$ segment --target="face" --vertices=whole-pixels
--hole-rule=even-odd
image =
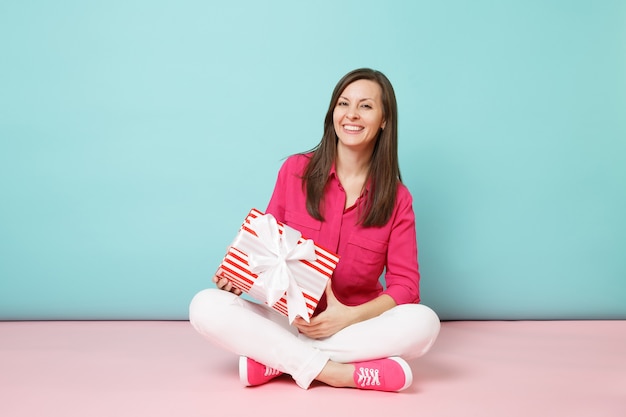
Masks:
[[[378,83],[370,80],[361,79],[353,82],[347,86],[341,94],[334,108],[333,117],[334,128],[339,140],[338,146],[342,146],[359,151],[372,151],[380,129],[385,127],[385,122],[383,114],[382,91]]]

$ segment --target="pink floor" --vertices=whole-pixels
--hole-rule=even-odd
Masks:
[[[496,416],[500,417],[561,416],[626,417],[626,321],[446,322],[432,352],[411,364],[416,379],[413,387],[401,393],[379,393],[315,385],[307,391],[300,389],[286,376],[260,387],[244,388],[240,386],[237,373],[237,358],[206,343],[192,330],[188,322],[0,322],[0,417],[32,416],[147,416],[151,417],[170,416],[323,416]]]

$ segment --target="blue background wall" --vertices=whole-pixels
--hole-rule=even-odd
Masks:
[[[531,319],[626,318],[626,3],[622,1],[377,1],[259,2],[111,0],[99,2],[3,1],[0,7],[0,319],[185,319],[190,298],[209,284],[211,276],[249,208],[265,208],[283,157],[313,147],[321,137],[323,116],[334,84],[349,70],[366,65],[385,72],[394,84],[399,100],[401,169],[415,200],[424,301],[447,319]]]

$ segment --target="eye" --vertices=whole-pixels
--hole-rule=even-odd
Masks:
[[[372,106],[369,104],[363,104],[361,107],[368,109],[372,109]]]
[[[341,101],[338,101],[337,106],[346,106],[349,104],[345,101],[343,100],[339,100]]]

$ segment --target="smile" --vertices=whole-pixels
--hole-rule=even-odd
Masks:
[[[356,132],[363,130],[363,127],[359,126],[348,125],[344,125],[343,127],[344,129],[349,131]]]

